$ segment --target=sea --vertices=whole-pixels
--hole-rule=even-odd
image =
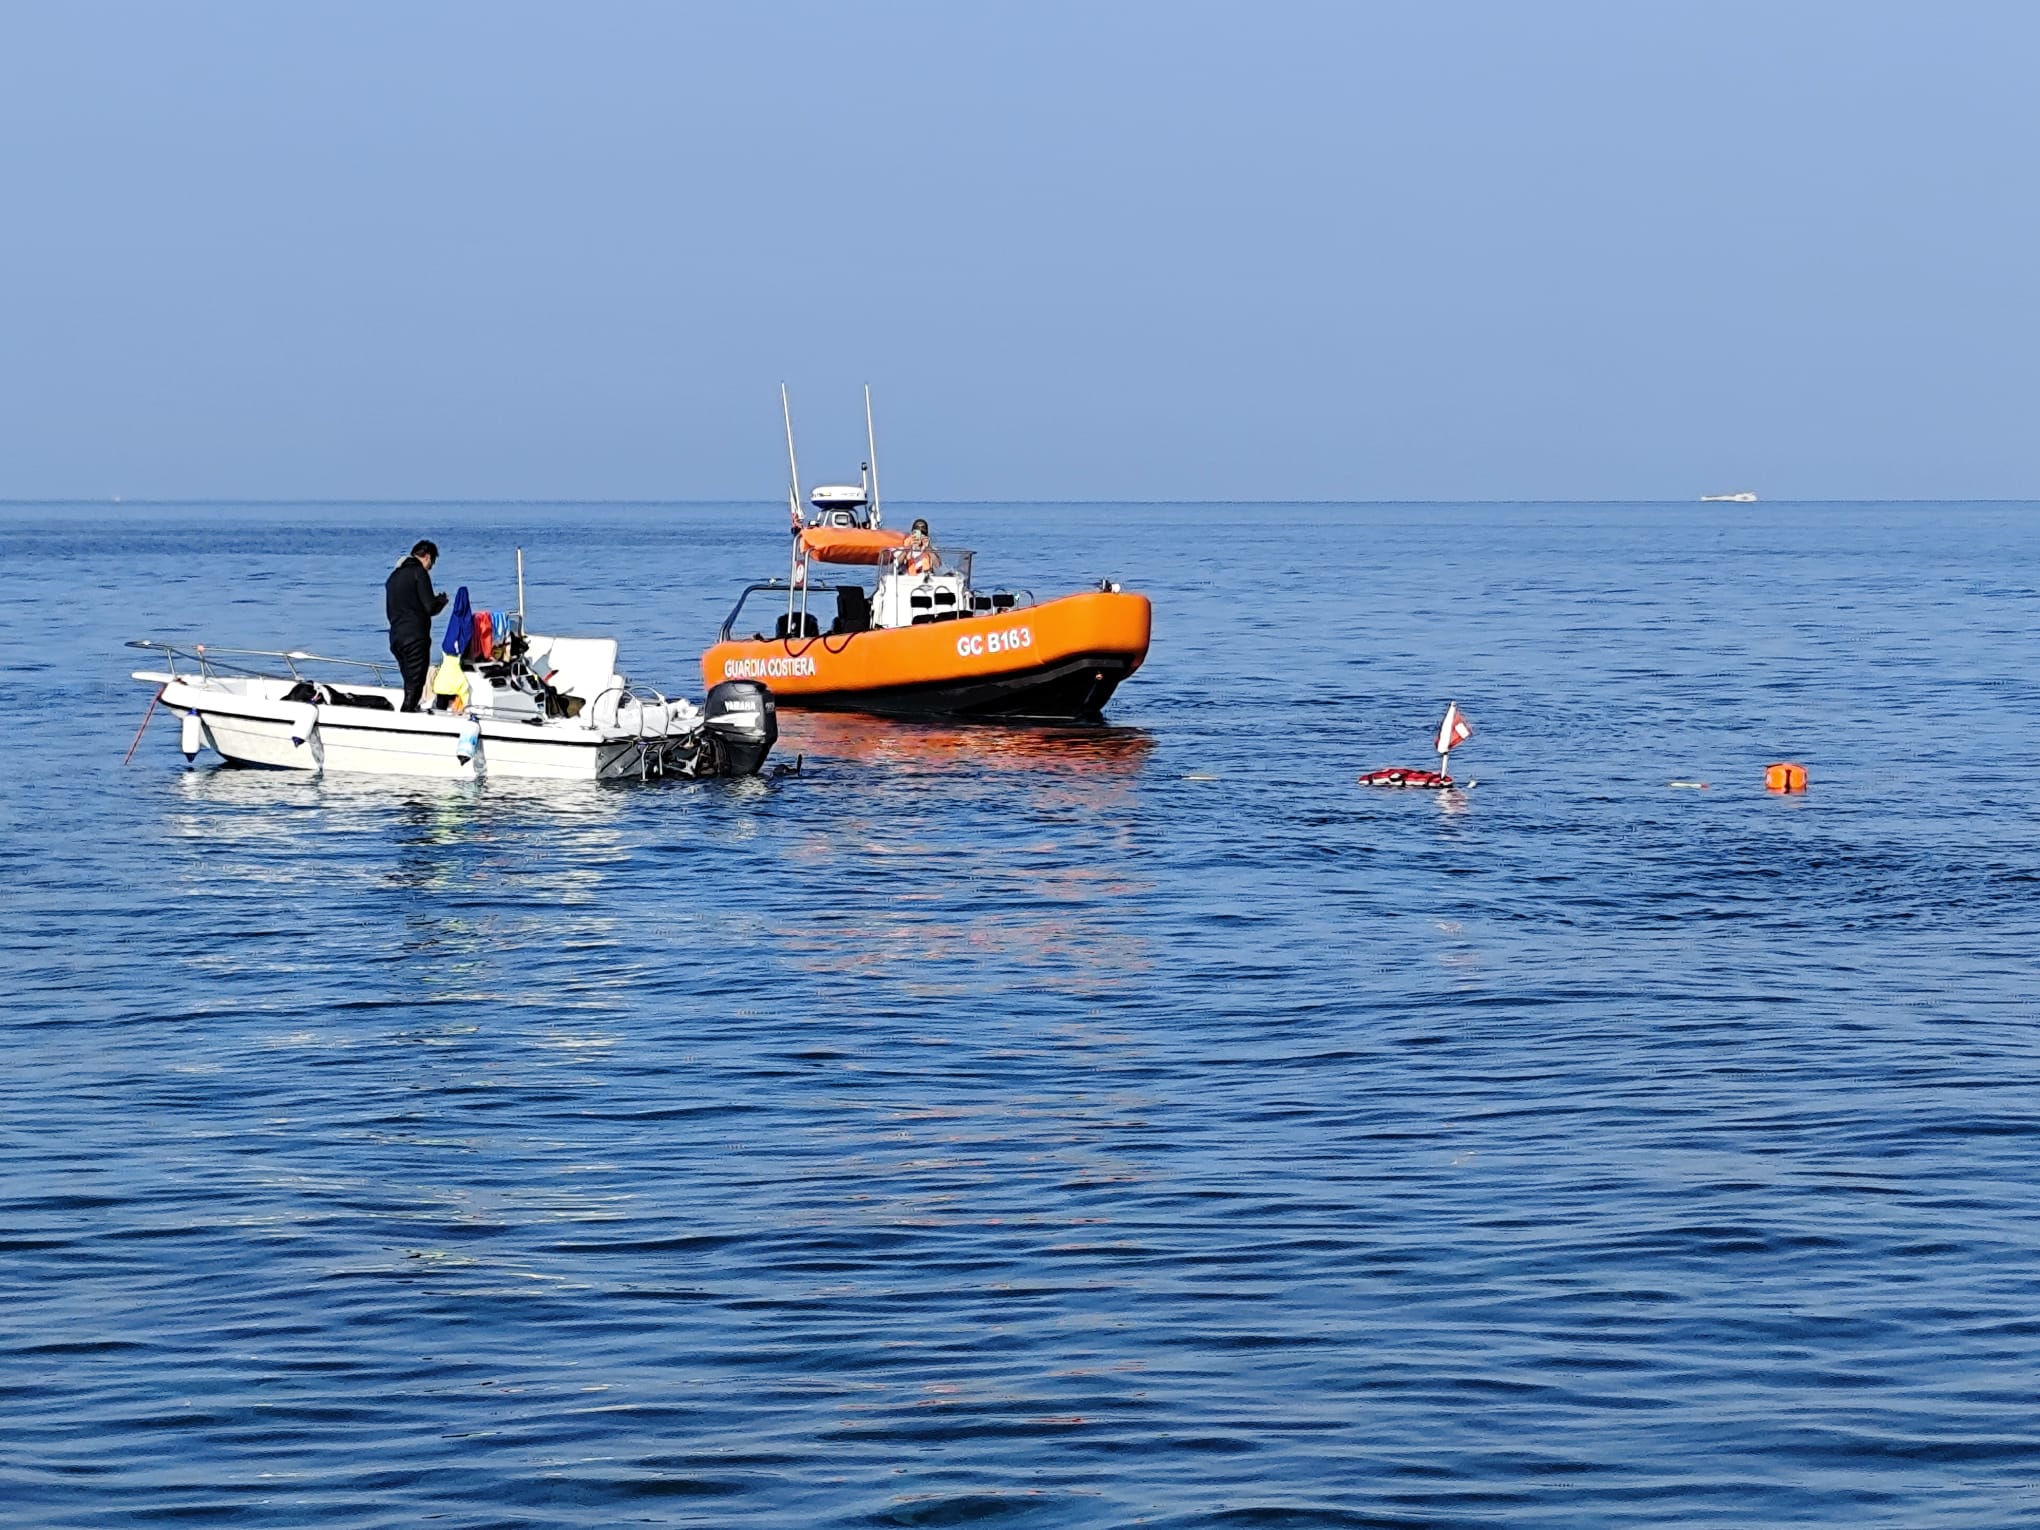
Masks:
[[[161,709],[124,762],[151,695],[131,638],[384,658],[381,582],[417,537],[479,608],[512,609],[519,547],[533,630],[617,635],[632,679],[698,696],[700,657],[745,583],[784,571],[784,509],[762,504],[14,504],[0,512],[0,1525],[44,1527],[898,1527],[2005,1526],[2040,1522],[2040,507],[2023,504],[942,504],[895,507],[977,554],[978,581],[1047,597],[1113,580],[1154,600],[1153,652],[1094,728],[970,726],[783,714],[778,776],[644,785],[463,784],[188,767]],[[1473,723],[1449,792],[1368,790],[1362,771],[1424,765],[1448,702]],[[1803,794],[1766,792],[1767,764],[1804,764]]]

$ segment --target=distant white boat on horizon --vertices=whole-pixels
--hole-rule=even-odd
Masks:
[[[1741,491],[1732,493],[1715,495],[1702,495],[1699,502],[1719,502],[1752,503],[1758,502],[1758,496],[1752,491]]]

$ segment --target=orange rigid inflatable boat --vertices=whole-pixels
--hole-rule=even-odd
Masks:
[[[908,536],[881,525],[875,473],[868,461],[860,485],[815,488],[812,519],[802,517],[789,414],[788,437],[794,536],[789,577],[747,586],[701,663],[710,685],[729,679],[763,680],[780,707],[863,712],[906,717],[966,717],[1056,721],[1095,721],[1120,683],[1142,665],[1150,643],[1151,602],[1106,580],[1096,589],[1037,603],[1027,591],[981,590],[972,581],[972,552],[934,547],[922,530]],[[827,577],[829,566],[875,569],[875,582]]]
[[[703,675],[763,680],[780,707],[863,711],[896,716],[965,716],[1066,721],[1096,719],[1118,685],[1144,661],[1150,638],[1150,603],[1141,595],[1102,589],[1043,602],[895,627],[869,627],[788,632],[783,615],[774,623],[786,636],[731,637],[736,616],[703,658]],[[788,592],[776,582],[746,592]]]

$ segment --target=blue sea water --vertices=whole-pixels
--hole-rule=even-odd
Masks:
[[[0,507],[5,942],[0,944],[0,1522],[10,1526],[2001,1526],[2040,1519],[2040,843],[2032,785],[2040,754],[2039,519],[2030,505],[930,506],[939,540],[976,546],[981,576],[1053,592],[1113,576],[1155,598],[1155,650],[1096,731],[1038,731],[785,717],[790,779],[601,788],[312,779],[184,765],[166,720],[121,764],[148,695],[120,641],[142,636],[381,655],[380,580],[417,535],[442,544],[439,582],[510,607],[513,548],[526,547],[534,628],[619,633],[632,677],[695,694],[697,656],[744,580],[775,572],[784,536],[769,506],[185,505]],[[1357,771],[1419,764],[1447,699],[1473,719],[1460,794],[1365,792]],[[1761,790],[1773,759],[1809,766],[1803,798]]]

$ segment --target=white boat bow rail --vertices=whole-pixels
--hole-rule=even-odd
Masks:
[[[383,674],[386,662],[341,658],[310,653],[303,650],[254,650],[196,643],[186,646],[153,640],[128,640],[126,647],[163,653],[170,677],[179,679],[175,665],[180,658],[194,666],[201,677],[219,674],[258,677],[266,675],[267,671],[222,657],[282,660],[294,681],[310,679],[297,668],[302,664],[316,664],[370,671],[378,685],[384,684]]]

